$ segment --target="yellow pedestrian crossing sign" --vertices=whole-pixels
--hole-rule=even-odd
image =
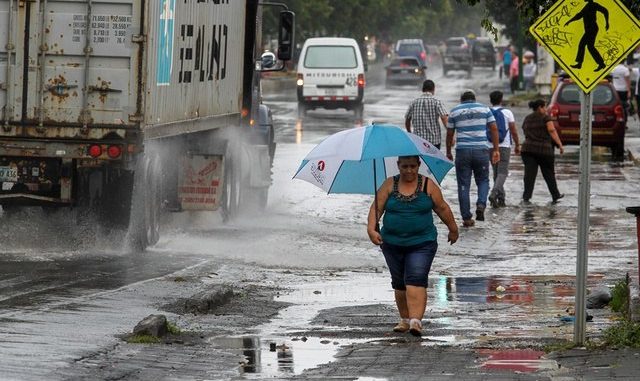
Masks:
[[[620,62],[630,54],[640,42],[640,21],[618,0],[559,0],[529,28],[530,32],[535,38],[556,60],[581,89],[588,93]]]

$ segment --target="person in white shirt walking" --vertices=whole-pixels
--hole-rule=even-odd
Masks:
[[[503,99],[503,93],[500,91],[493,91],[490,95],[491,109],[493,110],[497,125],[501,124],[498,120],[499,116],[503,118],[504,128],[506,128],[503,141],[499,143],[500,159],[497,163],[492,164],[494,185],[488,198],[492,207],[502,207],[506,206],[504,185],[509,173],[508,167],[509,167],[512,146],[515,147],[514,151],[516,155],[520,155],[520,147],[521,147],[514,116],[511,110],[501,107]]]
[[[628,116],[628,112],[629,102],[631,98],[630,70],[627,66],[622,63],[620,63],[612,70],[611,74],[613,78],[613,85],[623,105],[625,117],[625,123]]]

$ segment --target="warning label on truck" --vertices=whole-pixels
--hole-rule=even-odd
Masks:
[[[50,48],[59,48],[63,51],[70,54],[81,53],[87,43],[87,31],[89,35],[88,42],[95,55],[120,56],[126,56],[131,55],[132,15],[113,15],[95,14],[91,15],[91,23],[87,25],[87,14],[51,13],[49,17],[52,30],[48,35],[57,41],[48,41]]]
[[[182,209],[187,210],[217,210],[219,206],[222,193],[224,171],[223,166],[223,159],[222,155],[194,155],[183,158],[181,167],[178,194]]]

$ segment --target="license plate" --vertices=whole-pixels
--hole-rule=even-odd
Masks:
[[[582,119],[582,114],[579,114],[578,117],[578,121],[581,121]],[[595,117],[592,113],[591,118],[592,123],[594,120],[595,122]]]
[[[324,92],[326,96],[333,96],[337,95],[337,90],[335,89],[325,89]]]
[[[18,179],[18,172],[17,167],[1,166],[0,167],[0,182],[16,182]]]

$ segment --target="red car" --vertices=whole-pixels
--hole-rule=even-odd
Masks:
[[[620,161],[624,160],[624,140],[626,125],[623,106],[610,80],[603,80],[591,92],[593,106],[592,117],[592,146],[601,146],[610,147],[613,160]],[[555,119],[555,126],[564,145],[580,145],[580,94],[582,90],[570,79],[564,78],[559,81],[547,109],[548,114]]]

